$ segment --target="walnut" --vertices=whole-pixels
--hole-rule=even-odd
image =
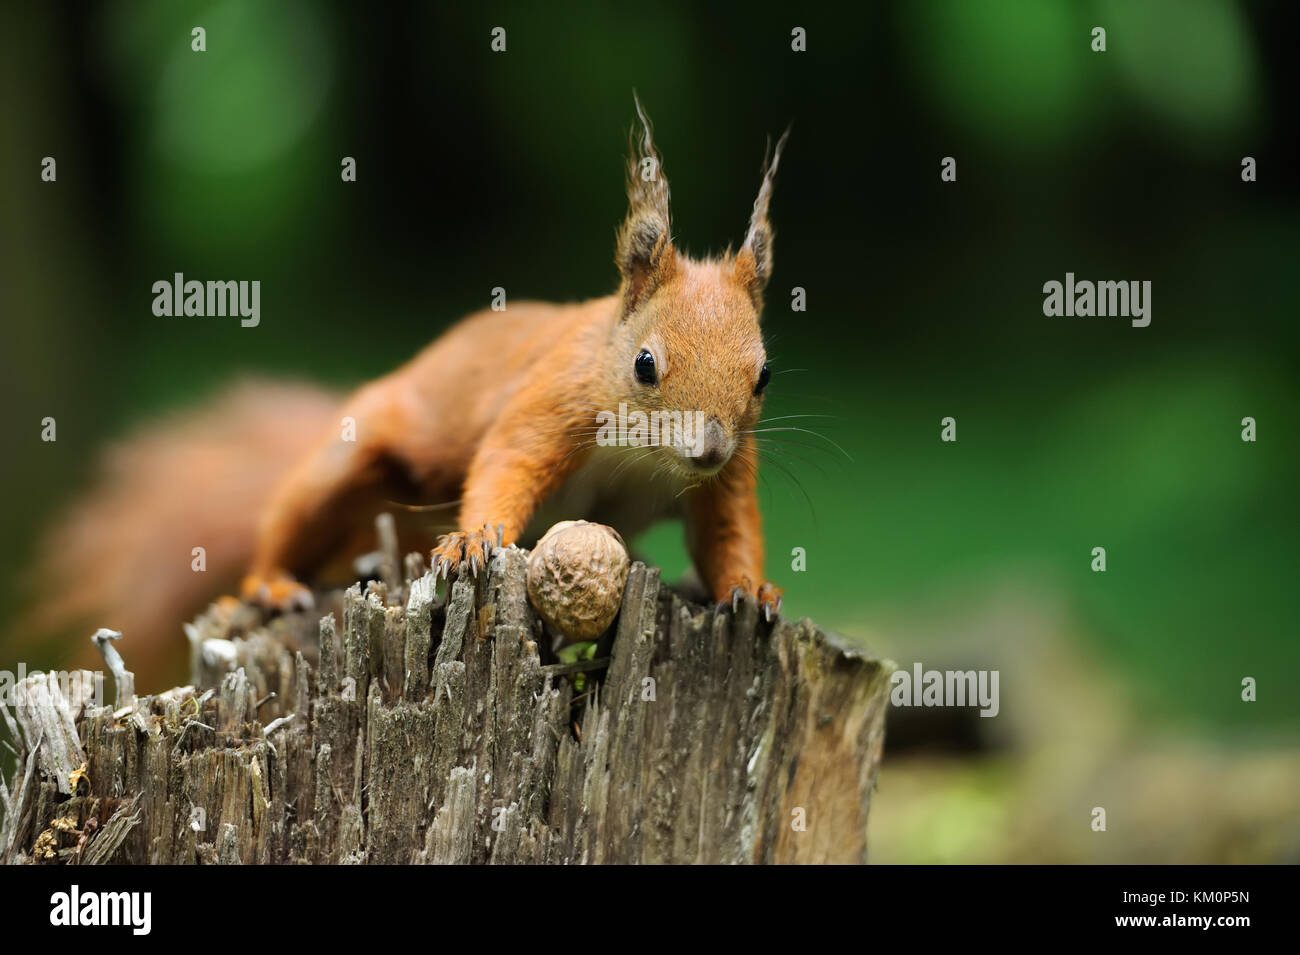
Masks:
[[[530,601],[550,628],[570,642],[595,640],[608,628],[619,610],[629,570],[629,557],[621,536],[612,527],[583,521],[563,521],[550,528],[532,551],[528,567],[527,586]]]

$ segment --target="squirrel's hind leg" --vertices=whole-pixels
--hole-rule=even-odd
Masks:
[[[331,435],[283,480],[263,512],[253,562],[240,588],[244,599],[276,611],[311,607],[311,592],[303,583],[334,557],[356,536],[358,520],[369,521],[383,504],[394,462],[375,447],[350,442]]]

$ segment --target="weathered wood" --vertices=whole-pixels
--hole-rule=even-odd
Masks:
[[[634,563],[604,664],[556,664],[525,590],[526,551],[500,549],[478,580],[463,574],[441,595],[429,575],[397,585],[392,544],[387,543],[384,583],[317,598],[327,615],[293,614],[262,624],[245,608],[212,610],[189,627],[195,685],[139,698],[116,710],[93,701],[96,676],[30,677],[22,685],[33,692],[17,715],[18,772],[1,791],[0,859],[11,862],[152,863],[404,863],[865,862],[867,815],[883,742],[888,666],[847,648],[806,621],[763,623],[752,601],[733,611],[689,604],[661,585],[658,570]],[[420,560],[407,558],[406,571],[423,572]],[[130,658],[129,633],[119,647]]]

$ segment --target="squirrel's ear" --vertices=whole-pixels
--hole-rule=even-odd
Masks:
[[[748,231],[742,247],[736,258],[735,269],[737,280],[749,290],[756,303],[760,302],[763,291],[770,277],[773,264],[773,255],[772,251],[774,231],[768,216],[769,207],[775,176],[782,152],[790,132],[788,128],[779,140],[774,151],[770,149],[765,153],[761,185],[754,204]]]
[[[633,94],[641,127],[631,135],[627,174],[628,213],[618,233],[616,262],[622,276],[625,311],[631,311],[671,274],[675,266],[675,251],[671,243],[668,182],[662,168],[662,161],[653,142],[651,124],[640,103]]]

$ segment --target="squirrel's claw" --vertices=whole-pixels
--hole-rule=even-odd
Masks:
[[[742,599],[748,597],[756,599],[764,620],[769,623],[778,615],[782,604],[782,594],[780,589],[769,582],[763,584],[755,590],[751,581],[747,576],[723,588],[718,605],[723,608],[730,603],[733,614],[738,608]]]
[[[450,582],[451,571],[467,567],[472,576],[477,577],[480,570],[487,567],[492,549],[494,537],[488,534],[486,527],[477,531],[458,531],[443,535],[439,540],[430,557],[436,583],[439,576]]]
[[[315,605],[311,590],[297,581],[290,575],[283,573],[264,575],[254,573],[246,575],[241,584],[241,597],[245,602],[272,612],[291,612],[297,610],[313,610]]]
[[[779,614],[783,601],[783,596],[781,590],[770,582],[766,582],[756,591],[759,604],[762,609],[765,621],[769,623]]]
[[[742,577],[738,579],[734,579],[720,588],[717,594],[717,601],[719,609],[725,609],[729,603],[733,614],[737,611],[743,598],[748,595],[753,593],[753,586],[751,580],[747,577]]]

